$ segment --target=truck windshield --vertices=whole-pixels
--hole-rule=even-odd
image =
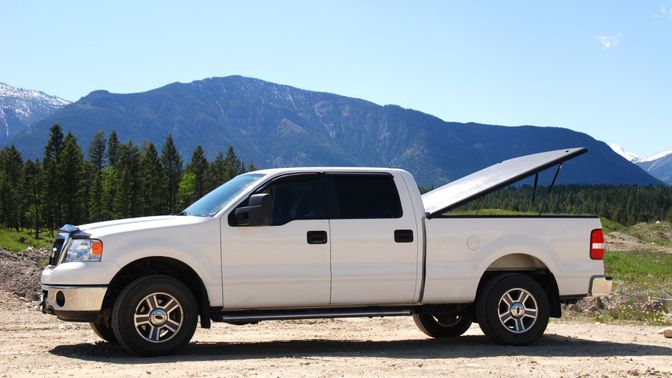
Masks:
[[[210,216],[214,215],[230,203],[234,198],[248,187],[260,179],[265,174],[255,173],[248,173],[236,177],[228,181],[204,196],[176,215]]]

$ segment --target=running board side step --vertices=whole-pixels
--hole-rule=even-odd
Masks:
[[[365,308],[319,309],[287,310],[273,310],[261,311],[257,310],[247,311],[229,311],[221,312],[212,320],[224,322],[255,322],[269,320],[291,320],[308,319],[331,318],[366,317],[401,316],[408,316],[414,314],[416,309],[407,307],[394,308],[388,307],[384,308],[370,307]]]

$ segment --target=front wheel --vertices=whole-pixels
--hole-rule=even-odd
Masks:
[[[429,336],[437,338],[456,337],[461,335],[469,329],[472,323],[469,317],[458,313],[435,314],[425,313],[420,313],[412,315],[416,325],[422,332]]]
[[[114,305],[112,315],[112,328],[119,343],[130,353],[142,356],[154,356],[174,353],[189,342],[195,331],[197,323],[197,307],[195,299],[189,289],[179,280],[166,276],[149,276],[135,281],[130,284],[121,292]]]
[[[100,319],[95,322],[88,323],[91,327],[95,334],[104,340],[110,343],[116,343],[117,340],[111,327],[103,322]]]
[[[518,345],[526,345],[535,341],[543,335],[549,320],[549,305],[547,296],[542,287],[532,278],[523,274],[506,274],[493,278],[485,284],[477,299],[476,306],[476,316],[481,329],[487,337],[499,344]]]

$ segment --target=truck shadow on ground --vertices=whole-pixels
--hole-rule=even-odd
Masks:
[[[49,352],[56,355],[83,360],[122,364],[179,362],[180,361],[231,360],[274,358],[328,357],[382,357],[416,359],[439,359],[514,356],[547,357],[560,356],[571,357],[646,356],[672,356],[672,347],[643,344],[593,341],[550,334],[545,336],[533,345],[522,347],[501,346],[490,343],[484,336],[464,336],[450,340],[423,339],[419,340],[351,341],[322,339],[233,343],[191,343],[178,354],[174,355],[149,358],[140,358],[128,355],[120,346],[104,342],[56,346]]]

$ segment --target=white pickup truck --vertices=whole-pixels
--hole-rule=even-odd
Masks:
[[[43,310],[67,321],[90,322],[94,331],[103,339],[121,344],[128,352],[139,355],[171,354],[189,342],[200,318],[200,326],[208,329],[213,321],[244,324],[267,320],[412,315],[421,331],[432,337],[456,337],[476,322],[488,338],[500,344],[523,345],[537,340],[544,332],[550,317],[561,317],[561,304],[590,295],[608,294],[612,280],[604,275],[602,230],[599,218],[578,216],[495,216],[451,215],[446,212],[480,196],[556,165],[587,151],[583,147],[535,154],[508,160],[421,195],[412,175],[403,170],[372,168],[295,168],[260,170],[235,177],[176,215],[138,218],[62,227],[56,239],[49,264],[42,273]]]

